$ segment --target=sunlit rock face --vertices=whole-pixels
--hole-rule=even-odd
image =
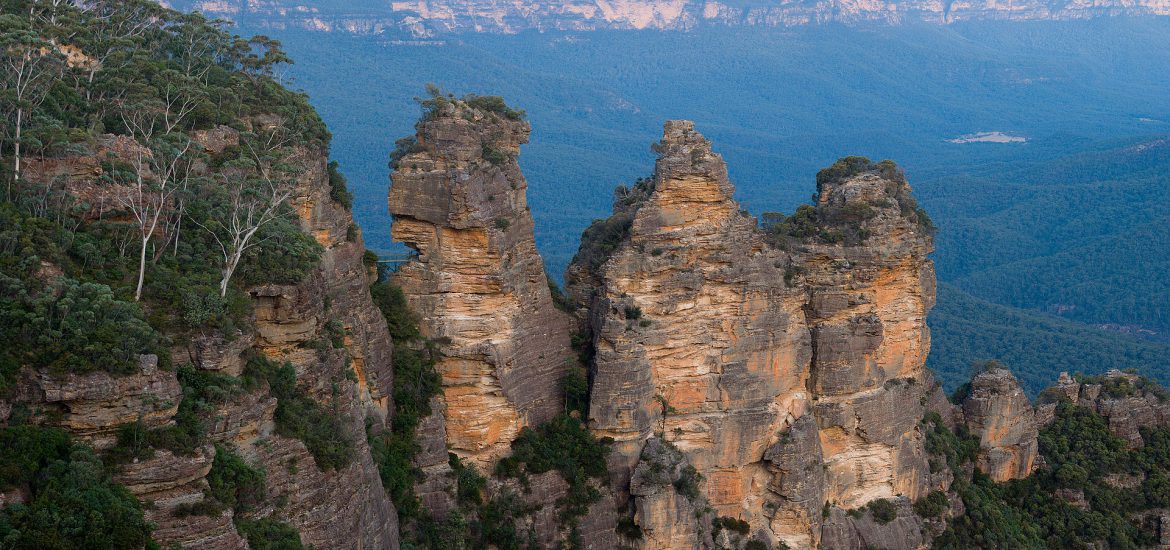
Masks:
[[[542,262],[534,246],[533,221],[525,200],[527,184],[516,161],[520,146],[528,140],[529,123],[452,100],[419,121],[414,151],[398,160],[389,197],[390,212],[394,215],[393,237],[417,251],[417,258],[401,266],[393,281],[401,286],[425,336],[436,342],[440,356],[436,367],[442,378],[445,443],[454,452],[488,472],[495,461],[504,455],[522,427],[541,424],[562,410],[560,383],[572,357],[569,345],[569,318],[554,307]]]
[[[665,126],[653,179],[617,193],[614,218],[590,229],[566,277],[567,287],[577,301],[582,328],[591,333],[595,349],[589,422],[596,434],[616,439],[611,472],[620,503],[636,508],[634,519],[645,518],[644,548],[694,548],[702,527],[656,526],[663,516],[701,522],[681,510],[695,503],[634,490],[629,481],[645,468],[645,441],[659,437],[682,454],[701,476],[701,497],[716,515],[744,519],[754,536],[800,548],[818,544],[824,504],[852,509],[877,498],[918,497],[932,488],[919,426],[925,410],[928,377],[923,366],[930,342],[924,318],[935,297],[929,233],[902,213],[898,200],[910,192],[900,174],[869,168],[822,181],[817,187],[822,233],[837,231],[835,213],[865,211],[857,220],[861,242],[808,237],[772,240],[734,200],[725,164],[689,121],[669,121]],[[646,514],[645,507],[675,506],[674,512]]]

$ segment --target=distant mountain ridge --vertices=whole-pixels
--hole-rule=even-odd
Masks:
[[[941,24],[972,20],[1070,20],[1117,16],[1170,15],[1170,0],[1022,0],[1004,3],[993,0],[770,0],[568,0],[563,2],[544,0],[359,0],[351,1],[335,0],[164,0],[164,4],[183,10],[198,10],[211,15],[276,29],[298,28],[318,31],[384,35],[415,38],[432,38],[454,33],[473,32],[512,34],[528,30],[584,31],[610,29],[646,29],[687,31],[703,25],[790,27],[815,24],[877,22],[895,24],[918,21]]]

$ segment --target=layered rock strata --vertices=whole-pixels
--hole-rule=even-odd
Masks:
[[[666,122],[653,178],[618,194],[613,218],[587,233],[566,278],[595,346],[589,422],[595,433],[616,439],[612,483],[638,519],[644,506],[662,507],[629,485],[645,464],[643,448],[651,438],[661,438],[680,451],[701,476],[701,494],[717,515],[747,520],[755,538],[806,548],[819,544],[824,504],[852,509],[877,498],[918,497],[932,488],[919,425],[925,410],[928,377],[923,365],[930,341],[924,320],[934,293],[930,235],[898,207],[910,192],[900,175],[868,167],[820,182],[816,211],[827,235],[842,211],[865,211],[858,223],[865,242],[829,244],[813,236],[771,238],[735,203],[724,163],[689,121]],[[676,526],[667,532],[647,523],[643,547],[697,548],[692,531]],[[614,242],[596,244],[603,233]]]
[[[997,482],[1025,478],[1034,471],[1039,453],[1038,440],[1038,426],[1031,403],[1010,371],[998,368],[977,374],[970,383],[970,390],[961,405],[966,424],[971,434],[980,439],[980,448],[976,463],[979,469]]]
[[[439,358],[436,367],[444,383],[441,410],[448,448],[486,472],[507,450],[522,427],[540,424],[562,411],[560,383],[572,357],[569,342],[569,318],[554,308],[544,268],[533,239],[533,221],[524,197],[527,185],[516,161],[520,145],[526,142],[531,127],[521,119],[453,100],[440,103],[419,122],[412,151],[397,159],[389,199],[390,212],[394,215],[393,237],[418,253],[415,259],[401,266],[392,279],[401,287],[412,310],[418,314],[421,332],[438,346]]]

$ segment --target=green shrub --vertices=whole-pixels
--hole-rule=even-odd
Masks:
[[[945,493],[939,490],[935,490],[930,492],[927,496],[920,499],[914,503],[914,510],[917,515],[924,518],[934,518],[941,517],[950,507],[949,501]]]
[[[693,501],[697,501],[701,495],[700,490],[700,484],[703,478],[701,474],[691,465],[687,464],[682,468],[679,479],[674,480],[673,485],[677,493]]]
[[[495,474],[504,477],[517,477],[526,482],[527,474],[539,474],[553,470],[558,471],[569,486],[566,497],[558,501],[563,521],[569,524],[586,513],[589,505],[600,500],[601,494],[589,484],[589,478],[604,479],[608,476],[606,461],[612,440],[599,440],[578,420],[566,414],[562,414],[536,429],[525,427],[511,444],[512,455],[497,462]]]
[[[330,187],[330,198],[347,208],[352,208],[353,196],[348,190],[347,181],[345,177],[339,170],[339,163],[336,161],[330,161],[328,165],[328,175]]]
[[[408,342],[416,339],[420,336],[414,315],[409,308],[405,296],[399,287],[387,281],[380,281],[370,287],[371,296],[375,304],[381,312],[387,323],[392,339],[397,343]]]
[[[572,299],[564,293],[554,280],[546,274],[547,283],[554,306],[559,310],[568,313],[573,313],[575,310],[575,304]]]
[[[122,486],[112,482],[105,468],[88,447],[69,443],[67,434],[60,430],[30,426],[15,426],[0,430],[0,473],[6,486],[22,485],[28,488],[30,498],[27,504],[12,504],[0,509],[0,538],[7,548],[67,549],[72,548],[143,548],[149,544],[151,527],[144,519],[142,507],[134,496]]]
[[[624,314],[625,318],[631,320],[635,320],[640,319],[642,315],[642,311],[640,307],[632,305],[626,305],[624,308]]]
[[[525,427],[511,445],[513,455],[503,459],[499,463],[514,465],[522,464],[528,473],[538,474],[556,469],[568,481],[576,475],[578,469],[582,469],[588,477],[603,479],[607,477],[606,457],[609,453],[609,443],[598,439],[578,420],[562,414],[535,429]]]
[[[284,522],[271,518],[252,519],[240,518],[235,521],[237,531],[247,540],[251,549],[256,550],[303,550],[304,548],[298,531]]]
[[[570,366],[566,373],[562,383],[562,389],[565,396],[565,407],[566,411],[576,411],[582,415],[587,414],[589,403],[588,404],[589,393],[588,382],[585,369],[579,366]]]
[[[334,349],[341,349],[345,348],[345,339],[348,334],[348,332],[341,321],[335,319],[331,319],[324,324],[323,328],[331,346]]]
[[[878,523],[884,525],[896,519],[897,515],[897,506],[892,502],[886,499],[878,499],[868,503],[867,507],[870,512],[873,519]]]
[[[486,479],[480,475],[473,465],[466,465],[453,453],[449,453],[449,463],[456,478],[456,494],[458,502],[463,505],[479,506],[483,501],[483,493],[486,487]]]
[[[19,425],[0,430],[0,490],[23,486],[32,482],[37,474],[53,462],[68,459],[73,448],[73,444],[68,433],[58,428],[44,428],[35,426]]]
[[[618,212],[603,220],[596,220],[583,232],[578,250],[571,263],[585,266],[591,271],[595,271],[609,259],[612,255],[628,238],[634,215],[630,212]]]
[[[528,513],[521,498],[511,489],[503,488],[496,496],[479,509],[478,519],[473,526],[473,530],[479,533],[479,543],[476,548],[504,548],[521,549],[527,542],[516,527],[515,518]]]
[[[492,147],[484,143],[481,148],[482,157],[490,163],[490,164],[498,166],[503,164],[510,158],[507,154]]]
[[[118,300],[108,286],[94,283],[82,283],[69,279],[62,280],[57,286],[34,292],[15,279],[0,277],[0,337],[5,343],[3,353],[12,361],[39,369],[47,369],[57,372],[87,373],[99,370],[121,375],[139,372],[139,354],[165,354],[163,337],[146,322],[137,304]]]
[[[266,476],[264,472],[248,464],[228,446],[216,445],[216,453],[211,470],[206,477],[209,487],[210,496],[224,505],[233,509],[237,514],[253,510],[260,506],[266,496]]]
[[[383,486],[395,504],[401,522],[418,517],[423,512],[413,489],[421,474],[412,462],[419,449],[415,432],[419,422],[430,413],[430,400],[442,390],[441,379],[435,370],[433,350],[426,346],[418,348],[419,332],[413,315],[408,308],[405,297],[399,288],[388,281],[381,281],[371,286],[371,294],[387,322],[390,333],[396,345],[393,357],[393,396],[394,410],[389,431],[384,433],[369,433],[368,440],[373,458],[378,467]]]
[[[340,418],[332,411],[327,410],[297,387],[295,369],[291,364],[277,365],[258,353],[254,353],[249,359],[244,370],[245,384],[255,387],[261,380],[268,384],[272,395],[278,399],[275,414],[276,433],[301,440],[315,460],[318,467],[323,470],[340,469],[349,465],[353,457],[353,443],[347,435]]]
[[[713,518],[712,523],[713,533],[717,535],[723,529],[739,534],[741,536],[746,536],[750,531],[750,524],[746,521],[737,518],[725,516]]]
[[[395,148],[390,154],[390,161],[389,165],[392,170],[399,170],[402,159],[409,155],[424,151],[425,149],[417,140],[414,136],[404,138],[400,139],[395,142]]]
[[[498,114],[510,120],[522,120],[525,116],[525,111],[513,109],[507,106],[503,98],[499,96],[479,96],[475,94],[467,94],[461,99],[464,103],[473,108],[483,111]]]
[[[313,237],[301,231],[298,223],[299,219],[289,211],[264,226],[256,233],[255,240],[264,244],[251,249],[243,258],[239,271],[238,279],[241,284],[248,286],[267,284],[295,284],[301,282],[310,271],[317,266],[324,249]]]

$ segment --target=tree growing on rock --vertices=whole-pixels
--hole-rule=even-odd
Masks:
[[[226,195],[223,207],[210,213],[207,220],[194,222],[214,237],[222,255],[220,297],[226,296],[230,282],[246,252],[264,243],[262,239],[257,239],[257,234],[266,226],[279,219],[283,213],[283,208],[295,189],[296,171],[283,161],[286,139],[280,131],[274,131],[265,136],[242,136],[242,142],[249,156],[238,163],[242,169],[231,175],[222,175],[224,185],[217,191]]]

